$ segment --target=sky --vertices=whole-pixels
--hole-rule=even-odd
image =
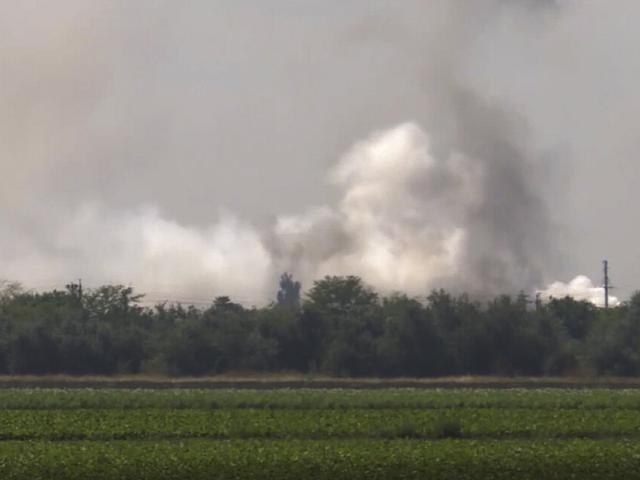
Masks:
[[[105,283],[131,284],[155,299],[204,301],[225,293],[247,304],[261,304],[273,298],[280,272],[291,271],[307,288],[322,275],[356,273],[381,291],[405,290],[417,296],[439,287],[489,294],[553,288],[552,292],[599,292],[602,259],[608,258],[616,295],[625,300],[640,284],[639,229],[634,208],[640,201],[637,121],[640,60],[635,22],[640,4],[630,0],[474,0],[313,2],[299,0],[83,1],[79,0],[0,2],[0,277],[35,288],[58,288],[79,277],[90,287]]]

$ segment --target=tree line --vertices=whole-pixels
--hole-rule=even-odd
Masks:
[[[275,301],[268,306],[247,308],[226,297],[216,297],[208,308],[162,303],[149,308],[140,304],[142,298],[130,287],[108,285],[83,292],[79,285],[71,284],[64,291],[30,292],[7,282],[0,289],[0,374],[114,374],[157,373],[172,375],[202,375],[229,372],[294,372],[349,376],[535,375],[636,375],[640,373],[640,292],[627,302],[608,311],[568,297],[532,303],[526,295],[502,295],[484,302],[438,290],[420,299],[397,293],[383,297],[355,276],[324,277],[302,297],[300,284],[284,274]]]

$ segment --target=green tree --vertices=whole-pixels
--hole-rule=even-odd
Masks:
[[[384,333],[378,338],[378,371],[386,375],[403,376],[403,375],[422,376],[438,375],[447,371],[444,363],[446,356],[445,350],[446,346],[435,325],[432,315],[421,303],[402,294],[395,294],[383,299],[381,309]]]
[[[601,310],[597,320],[587,340],[586,352],[592,366],[596,373],[627,376],[640,374],[640,292],[636,292],[627,303],[620,307],[607,310]]]
[[[546,308],[550,314],[561,320],[564,325],[569,336],[578,340],[583,340],[589,331],[597,315],[597,309],[592,303],[585,301],[578,301],[568,296],[562,299],[552,298],[548,303]]]
[[[300,282],[293,280],[293,276],[288,273],[283,273],[280,279],[279,286],[279,290],[277,294],[277,301],[278,305],[285,306],[290,308],[297,309],[300,307],[300,300],[301,286]]]
[[[316,350],[321,370],[337,375],[364,375],[372,373],[376,360],[376,339],[382,332],[382,325],[378,295],[358,277],[352,276],[343,277],[335,276],[328,276],[323,279],[315,282],[313,288],[308,292],[304,307],[306,320],[302,326],[302,335],[313,336]],[[313,331],[307,328],[312,325]]]

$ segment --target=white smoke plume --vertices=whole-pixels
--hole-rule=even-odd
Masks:
[[[332,181],[343,189],[343,195],[336,208],[320,210],[310,216],[281,217],[276,225],[274,239],[283,266],[293,271],[301,270],[306,280],[333,274],[357,274],[382,291],[401,290],[413,293],[425,292],[443,279],[457,275],[467,240],[463,216],[477,201],[480,174],[468,160],[456,155],[439,162],[432,156],[427,136],[416,124],[408,123],[375,135],[368,140],[356,144],[343,158],[331,174]]]
[[[604,288],[596,285],[586,276],[581,275],[576,277],[568,283],[558,281],[551,284],[539,292],[543,298],[558,298],[571,297],[577,300],[586,301],[590,302],[599,307],[604,307],[605,303],[605,293]],[[614,306],[620,305],[619,298],[609,295],[609,305]]]
[[[478,231],[474,222],[493,195],[503,190],[489,190],[491,177],[500,169],[481,159],[472,159],[457,151],[440,158],[434,155],[428,136],[416,123],[405,123],[354,144],[330,173],[330,181],[343,191],[338,205],[310,209],[306,214],[279,217],[272,227],[260,229],[226,212],[217,223],[205,228],[183,225],[165,218],[152,206],[118,214],[96,204],[82,206],[52,233],[47,246],[58,255],[38,255],[39,250],[28,247],[11,258],[1,258],[11,278],[21,279],[21,273],[39,269],[60,278],[73,278],[86,272],[92,282],[126,279],[142,291],[153,292],[174,292],[173,297],[201,298],[225,293],[244,303],[262,303],[272,298],[278,274],[289,270],[307,286],[325,275],[360,275],[370,284],[383,292],[402,291],[418,295],[443,286],[483,293],[497,293],[505,289],[528,288],[537,274],[519,262],[519,252],[506,249],[478,251],[475,244],[510,246],[500,238],[512,237],[521,225],[508,223],[506,229]],[[527,191],[517,194],[526,198]],[[525,246],[513,243],[519,249]]]
[[[280,217],[272,238],[278,266],[300,274],[307,280],[333,274],[357,274],[383,292],[398,290],[418,295],[440,287],[470,291],[477,294],[505,292],[532,287],[534,281],[540,278],[527,243],[533,241],[539,233],[531,230],[529,239],[520,230],[541,226],[533,220],[539,207],[526,188],[515,193],[513,183],[522,184],[521,164],[505,173],[506,166],[494,163],[495,158],[471,158],[456,150],[441,157],[434,154],[428,135],[415,123],[405,123],[355,144],[332,171],[331,180],[344,191],[336,208],[325,208],[306,216]],[[512,201],[499,207],[502,215],[512,218],[514,209],[530,215],[503,224],[498,228],[477,228],[491,221],[494,199],[504,194]],[[492,180],[497,175],[505,181],[496,186]],[[514,161],[522,160],[516,154]]]

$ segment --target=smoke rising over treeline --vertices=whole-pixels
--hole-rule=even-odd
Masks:
[[[639,375],[640,365],[637,349],[640,339],[640,293],[622,305],[606,309],[567,297],[533,302],[524,293],[516,296],[501,295],[480,303],[465,294],[453,295],[442,290],[434,291],[426,298],[415,299],[400,293],[382,296],[354,276],[327,277],[314,283],[301,299],[299,285],[290,276],[282,275],[276,302],[260,307],[246,308],[222,295],[200,308],[164,303],[145,308],[139,304],[140,298],[131,287],[110,285],[88,290],[71,283],[65,291],[25,292],[14,285],[0,285],[0,374],[133,374],[140,373],[194,375],[256,371],[359,376],[523,375]]]
[[[325,275],[358,275],[384,293],[399,290],[418,295],[437,287],[483,295],[535,290],[584,272],[593,282],[555,283],[555,291],[569,291],[585,298],[597,298],[601,257],[609,256],[623,296],[633,287],[640,260],[633,247],[638,226],[617,214],[618,207],[638,201],[635,121],[639,61],[624,50],[636,40],[631,20],[640,7],[627,0],[612,5],[594,1],[370,1],[313,5],[283,0],[272,2],[86,2],[67,0],[44,6],[38,2],[0,2],[2,88],[0,92],[0,227],[0,276],[47,289],[81,276],[88,284],[131,283],[142,291],[196,297],[226,294],[248,305],[269,301],[280,272],[289,271],[307,287]]]

